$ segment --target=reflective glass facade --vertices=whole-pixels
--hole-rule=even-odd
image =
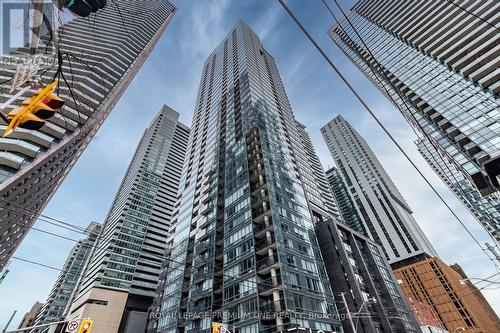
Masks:
[[[96,241],[99,236],[101,229],[101,225],[93,221],[87,228],[85,233],[89,234],[87,238],[78,242],[72,249],[62,269],[61,273],[57,279],[45,303],[40,310],[33,325],[39,325],[46,324],[63,320],[75,295],[78,284],[81,280],[84,269],[94,249]],[[44,329],[32,331],[36,333],[42,333]]]
[[[325,268],[314,231],[313,219],[321,219],[321,213],[309,211],[303,180],[311,172],[301,139],[299,126],[295,120],[274,60],[263,46],[255,33],[244,23],[240,21],[206,60],[203,69],[189,143],[180,186],[181,196],[176,206],[174,234],[169,239],[169,256],[163,282],[164,286],[157,332],[209,332],[212,322],[227,323],[233,333],[272,332],[298,326],[341,332],[341,328]],[[327,207],[321,207],[322,212],[328,212]]]
[[[377,0],[362,0],[357,3],[348,18],[362,39],[363,44],[346,20],[331,29],[330,36],[358,68],[386,95],[391,97],[410,123],[414,126],[435,146],[447,155],[452,163],[485,195],[496,191],[499,186],[497,178],[500,172],[500,103],[498,96],[500,91],[498,43],[500,36],[493,26],[500,6],[495,0],[461,2],[462,9],[445,0],[433,1],[431,5],[427,1]]]
[[[326,171],[326,175],[333,195],[337,203],[341,218],[339,220],[345,223],[358,232],[366,236],[368,234],[363,223],[361,216],[358,212],[352,198],[349,193],[349,189],[344,182],[337,168],[333,167]],[[359,202],[357,206],[360,206]]]
[[[483,197],[477,190],[462,174],[458,172],[453,164],[447,161],[446,156],[441,154],[432,146],[430,142],[424,139],[415,141],[419,151],[429,164],[439,176],[467,208],[471,213],[484,227],[491,236],[496,244],[500,245],[500,199],[497,193],[488,195]]]
[[[134,329],[145,330],[148,308],[153,304],[167,239],[171,229],[171,220],[177,193],[190,130],[188,127],[178,121],[179,114],[167,106],[163,106],[144,133],[131,161],[103,225],[103,231],[96,248],[86,268],[83,280],[79,287],[78,294],[72,304],[69,317],[93,317],[107,313],[108,319],[95,322],[93,330],[99,333],[108,333],[117,332],[120,324],[125,333],[134,332],[133,328],[127,329],[131,324]],[[121,297],[121,302],[114,303],[112,299]],[[100,307],[96,300],[107,305]]]

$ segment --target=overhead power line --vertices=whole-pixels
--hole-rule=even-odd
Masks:
[[[473,240],[488,257],[491,261],[490,257],[473,234],[467,229],[461,220],[451,207],[440,194],[432,184],[417,166],[397,141],[382,123],[360,95],[357,92],[347,79],[336,66],[316,41],[309,33],[283,0],[278,0],[288,14],[320,53],[334,71],[362,105],[364,109],[368,112],[385,133],[396,146],[406,159],[431,189],[447,209],[464,228]],[[498,267],[497,263],[493,262],[496,267]]]
[[[402,95],[398,88],[394,85],[392,81],[388,76],[383,69],[377,72],[369,61],[363,61],[368,67],[381,88],[383,89],[387,97],[401,113],[406,118],[405,114],[399,109],[400,104],[395,100],[387,89],[384,83],[380,79],[378,74],[382,75],[385,81],[399,97],[407,111],[408,115],[412,118],[414,123],[418,125],[418,121],[411,110],[411,108],[408,104],[406,97]],[[378,60],[372,52],[369,46],[368,46],[359,32],[348,16],[340,5],[337,0],[332,0],[341,12],[344,18],[355,34],[364,47],[366,51],[374,61],[374,62],[378,64]],[[477,240],[475,237],[465,224],[452,209],[451,207],[444,202],[444,198],[441,198],[436,189],[435,190],[429,182],[429,184],[435,193],[436,193],[454,216],[463,228],[476,242],[482,250],[497,268],[497,264],[495,261]],[[344,28],[329,5],[325,0],[321,0],[324,5],[341,30],[350,38],[349,33]],[[450,173],[453,174],[455,173],[449,169],[448,162],[443,160],[438,151],[437,153]],[[433,140],[423,129],[422,133],[428,141],[432,144]],[[417,137],[419,136],[411,124],[410,126]],[[426,151],[430,153],[428,148],[425,144]],[[496,242],[491,235],[489,235],[494,242]]]
[[[187,264],[184,262],[180,262],[170,258],[150,253],[146,254],[151,257],[182,266],[182,267],[175,266],[171,266],[166,270],[176,270],[184,272],[185,270],[183,267]],[[40,232],[59,238],[77,243],[82,242],[82,240],[75,239],[35,227],[30,228],[39,232]],[[64,270],[53,266],[35,261],[28,260],[13,256],[12,258],[53,269],[60,271]],[[82,245],[87,247],[92,248],[99,250],[106,250],[110,247],[97,246],[97,240],[94,245],[88,244],[83,243]],[[258,281],[239,281],[245,283],[254,283],[257,285],[261,285],[268,286],[268,285]],[[20,223],[4,219],[2,220],[7,223],[27,227]],[[234,276],[226,274],[222,274],[223,277],[234,279],[242,277],[237,275]],[[219,266],[214,266],[214,269],[221,267]],[[249,269],[248,273],[252,271]]]

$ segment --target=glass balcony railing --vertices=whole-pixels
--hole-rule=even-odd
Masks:
[[[272,256],[266,257],[266,258],[256,262],[257,271],[260,272],[268,269],[274,266],[275,266],[279,265],[279,261],[277,253]]]
[[[275,244],[276,242],[275,236],[273,235],[269,236],[271,237],[267,237],[256,243],[255,244],[255,251],[257,252],[264,249],[269,247]]]
[[[254,233],[257,237],[258,235],[258,234],[263,232],[263,231],[271,229],[273,226],[273,222],[271,218],[268,219],[268,220],[263,223],[259,224],[256,224],[254,228]]]
[[[279,299],[281,300],[274,301],[261,305],[259,309],[261,314],[269,314],[280,313],[286,311],[286,307],[285,303],[283,299]],[[272,317],[274,316],[269,316]],[[275,319],[274,317],[273,320]]]

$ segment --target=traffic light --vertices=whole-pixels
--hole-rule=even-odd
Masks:
[[[78,333],[90,333],[91,329],[93,325],[93,320],[89,319],[85,319],[81,321],[80,327]]]
[[[107,4],[107,0],[54,0],[56,5],[60,9],[67,8],[74,14],[81,17],[85,17],[89,16],[93,12],[97,12],[99,9],[103,9]]]
[[[21,105],[10,112],[7,115],[9,122],[6,130],[2,133],[2,138],[8,135],[18,127],[34,130],[39,129],[45,124],[45,120],[53,116],[56,110],[61,108],[64,104],[64,101],[56,95],[53,92],[59,80],[55,80],[47,86],[40,89],[31,97],[23,101]]]
[[[221,333],[221,329],[222,325],[219,323],[212,323],[212,333]]]

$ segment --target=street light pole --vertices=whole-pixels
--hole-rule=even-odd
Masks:
[[[14,310],[14,311],[7,323],[2,331],[3,333],[8,331],[7,330],[7,329],[14,317],[17,312],[17,310]]]
[[[349,307],[346,300],[345,296],[345,292],[341,292],[340,294],[341,296],[346,309],[346,313],[348,318],[351,325],[351,326],[353,333],[357,333],[356,329],[352,320],[352,318],[350,312]]]

